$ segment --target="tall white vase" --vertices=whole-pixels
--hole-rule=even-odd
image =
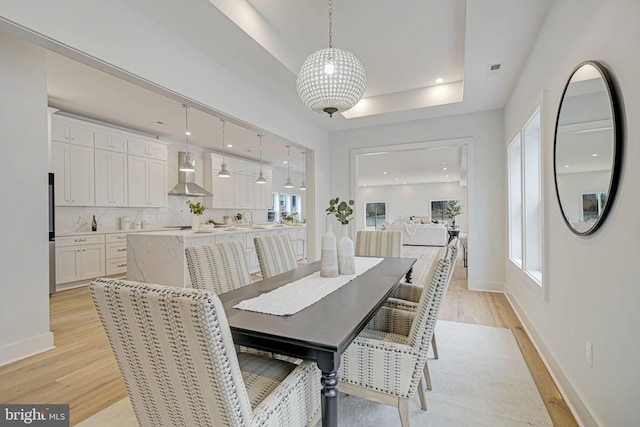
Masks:
[[[334,234],[331,230],[331,217],[328,216],[326,220],[326,229],[322,236],[321,245],[321,256],[320,273],[321,277],[335,277],[339,274],[337,253],[336,238]]]
[[[194,231],[198,231],[200,227],[200,215],[198,215],[192,214],[192,221],[191,230]]]
[[[342,236],[337,241],[338,265],[340,275],[350,275],[355,274],[355,266],[354,243],[348,236],[348,224],[342,224]]]

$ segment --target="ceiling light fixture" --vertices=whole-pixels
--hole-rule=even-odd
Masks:
[[[190,133],[188,125],[188,106],[184,104],[181,105],[185,110],[185,129],[186,151],[184,157],[184,162],[179,165],[179,171],[186,172],[195,172],[194,166],[191,162],[191,154],[189,151],[189,137]]]
[[[217,176],[221,178],[226,178],[231,176],[227,168],[225,160],[225,122],[222,118],[221,120],[222,124],[222,141],[223,155],[223,159],[221,167],[221,169],[218,173]]]
[[[356,105],[364,93],[366,82],[366,76],[360,61],[349,51],[333,48],[332,39],[332,0],[329,0],[329,48],[321,49],[309,55],[302,65],[297,77],[296,86],[298,94],[306,107],[316,112],[327,112],[331,118],[334,113],[345,111]]]
[[[284,184],[284,188],[293,188],[294,186],[290,178],[290,164],[289,160],[290,154],[290,147],[291,146],[287,145],[287,152],[288,150],[287,159],[287,165],[288,163],[287,170],[288,173],[286,183]]]
[[[436,84],[440,84],[444,82],[444,79],[443,78],[439,78],[435,80]]]
[[[262,167],[263,163],[262,154],[262,135],[258,134],[259,139],[260,143],[260,169],[259,176],[256,181],[257,184],[266,184],[267,182],[263,174],[263,170]]]
[[[302,182],[299,188],[300,190],[305,191],[306,191],[306,151],[304,151],[302,152],[303,158],[303,175]]]

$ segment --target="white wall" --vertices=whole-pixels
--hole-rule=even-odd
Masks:
[[[329,165],[328,132],[308,119],[308,113],[303,109],[294,109],[246,81],[236,72],[227,68],[148,18],[121,2],[81,2],[66,0],[53,3],[45,0],[8,0],[0,2],[0,31],[6,31],[103,69],[115,70],[128,75],[130,80],[144,80],[210,109],[220,111],[241,121],[313,151],[307,170],[310,178],[307,204],[313,211],[318,201],[329,199],[328,186],[313,187],[313,183]],[[2,334],[0,338],[0,348],[44,335],[48,344],[52,341],[48,329],[48,276],[46,203],[47,143],[47,108],[44,53],[24,42],[14,46],[3,32],[0,39],[8,51],[2,55],[3,87],[3,117],[15,117],[0,133],[5,141],[24,141],[23,150],[9,153],[16,161],[2,171],[3,182],[14,182],[16,177],[21,177],[22,187],[4,186],[1,200],[11,200],[22,208],[4,213],[2,224],[10,228],[4,236],[14,245],[6,258],[2,257],[4,283],[13,289],[2,294]],[[308,216],[309,259],[314,260],[319,252],[319,242],[317,238],[325,225]],[[25,254],[29,254],[30,268],[22,267]],[[20,163],[29,165],[29,171],[15,169]],[[37,350],[21,349],[17,358]],[[215,39],[222,43],[228,36],[221,32]],[[295,86],[295,76],[291,75],[291,91]],[[9,146],[3,142],[1,150],[8,150]],[[0,360],[11,358],[2,353]],[[4,304],[11,306],[4,311]]]
[[[0,129],[0,157],[3,161],[0,173],[2,209],[0,209],[0,233],[2,240],[0,247],[0,269],[2,276],[0,283],[0,365],[53,347],[53,336],[49,331],[49,304],[48,289],[49,285],[48,240],[48,196],[47,177],[48,169],[46,80],[44,72],[45,55],[43,51],[11,37],[0,34],[0,116],[3,120]]]
[[[636,118],[640,116],[640,57],[635,53],[640,35],[640,3],[636,0],[555,0],[505,111],[505,133],[510,136],[521,126],[542,91],[546,90],[543,114],[545,233],[545,284],[548,288],[548,302],[508,262],[506,274],[509,295],[584,426],[629,426],[638,424],[637,388],[640,383],[639,355],[640,293],[637,264],[640,230],[638,226],[640,169],[636,165],[640,164],[640,123]],[[553,172],[553,129],[562,91],[572,69],[584,60],[601,60],[612,69],[621,92],[626,118],[624,160],[619,189],[610,214],[601,228],[592,236],[582,237],[573,234],[564,223],[555,195]],[[593,367],[585,362],[585,339],[593,342]]]
[[[360,208],[358,224],[364,224],[364,207],[366,202],[386,202],[386,208],[387,222],[392,222],[397,219],[406,220],[411,216],[430,217],[430,200],[459,200],[462,207],[463,214],[456,218],[456,224],[462,232],[467,232],[467,187],[462,187],[456,182],[450,183],[420,184],[393,185],[358,187]]]
[[[369,147],[463,138],[472,138],[468,153],[469,172],[467,205],[465,211],[468,215],[468,240],[469,246],[468,261],[469,285],[470,289],[495,290],[503,290],[505,245],[495,243],[505,241],[506,203],[504,195],[506,190],[505,178],[506,174],[503,123],[503,111],[497,110],[484,112],[343,131],[331,134],[331,171],[330,178],[331,198],[338,197],[343,199],[354,198],[357,190],[350,187],[352,173],[350,161],[351,150]],[[322,205],[328,205],[328,198]]]

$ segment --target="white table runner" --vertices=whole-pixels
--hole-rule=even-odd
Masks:
[[[341,275],[331,278],[321,277],[319,271],[293,282],[256,297],[242,301],[234,306],[234,308],[250,311],[283,316],[294,314],[318,301],[381,262],[384,258],[362,257],[355,257],[355,275]]]

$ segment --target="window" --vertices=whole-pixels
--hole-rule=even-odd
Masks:
[[[376,230],[378,224],[383,224],[386,220],[386,202],[366,202],[365,205],[365,229]]]
[[[509,256],[511,260],[534,280],[538,285],[542,285],[542,215],[541,152],[540,108],[538,108],[508,147],[508,180],[509,234]]]
[[[290,214],[296,217],[300,220],[302,219],[302,211],[301,200],[300,195],[294,194],[292,194],[290,200]]]
[[[593,223],[595,221],[602,215],[603,207],[605,206],[607,197],[607,192],[601,193],[592,193],[582,194],[581,203],[582,201],[582,216],[581,220],[586,223],[589,222]]]
[[[455,200],[431,200],[431,206],[430,219],[439,223],[443,223],[449,219],[447,215],[447,207],[449,203]]]

